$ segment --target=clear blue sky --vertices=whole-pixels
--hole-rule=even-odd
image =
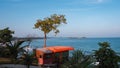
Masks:
[[[68,24],[63,25],[59,27],[60,31],[60,33],[56,36],[60,37],[63,36],[67,37],[71,36],[76,37],[84,37],[82,36],[89,37],[120,37],[120,0],[0,0],[0,29],[2,29],[6,27],[10,27],[10,29],[15,31],[14,37],[15,36],[24,37],[28,35],[35,36],[43,36],[43,33],[36,29],[33,29],[34,25],[35,24],[37,19],[43,19],[44,17],[48,17],[53,14],[64,14],[67,20],[67,22]],[[53,32],[52,32],[47,35],[49,36],[54,36]]]

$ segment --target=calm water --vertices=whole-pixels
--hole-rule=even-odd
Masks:
[[[90,52],[94,50],[97,50],[99,47],[98,42],[109,42],[111,46],[111,48],[117,52],[120,52],[120,38],[50,38],[48,39],[47,40],[47,46],[57,46],[55,45],[64,46],[71,46],[75,48],[76,49],[80,49],[84,51],[89,51]],[[44,40],[42,39],[38,39],[40,40],[33,40],[30,46],[30,47],[35,48],[42,47],[44,43]]]

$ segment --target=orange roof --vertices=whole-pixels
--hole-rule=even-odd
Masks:
[[[48,47],[45,47],[55,53],[57,52],[61,52],[65,51],[74,50],[74,48],[69,46],[52,46]]]
[[[52,51],[46,48],[38,48],[35,50],[40,51],[43,53],[52,53]]]

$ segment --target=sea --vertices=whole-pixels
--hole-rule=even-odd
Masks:
[[[115,52],[120,53],[120,38],[79,38],[75,37],[77,38],[65,37],[60,37],[54,38],[56,37],[50,37],[52,38],[48,38],[47,41],[47,46],[70,46],[74,47],[75,50],[79,49],[85,52],[90,52],[90,53],[95,51],[93,50],[98,50],[99,48],[99,47],[98,43],[101,42],[107,42],[111,45],[110,46]],[[30,45],[30,48],[34,48],[32,49],[38,48],[42,48],[44,44],[44,39],[36,39],[32,40],[32,41]],[[26,43],[23,44],[26,45],[27,45],[27,41]]]

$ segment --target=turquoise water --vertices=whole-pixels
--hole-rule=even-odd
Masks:
[[[109,42],[112,49],[116,51],[116,52],[120,52],[120,38],[51,38],[47,39],[47,46],[58,46],[56,45],[63,46],[71,46],[75,48],[76,49],[81,49],[81,50],[90,52],[94,50],[97,50],[99,47],[98,42]],[[36,40],[32,40],[32,42],[30,46],[30,47],[35,48],[39,48],[43,46],[44,44],[44,40],[42,39],[38,39]]]

